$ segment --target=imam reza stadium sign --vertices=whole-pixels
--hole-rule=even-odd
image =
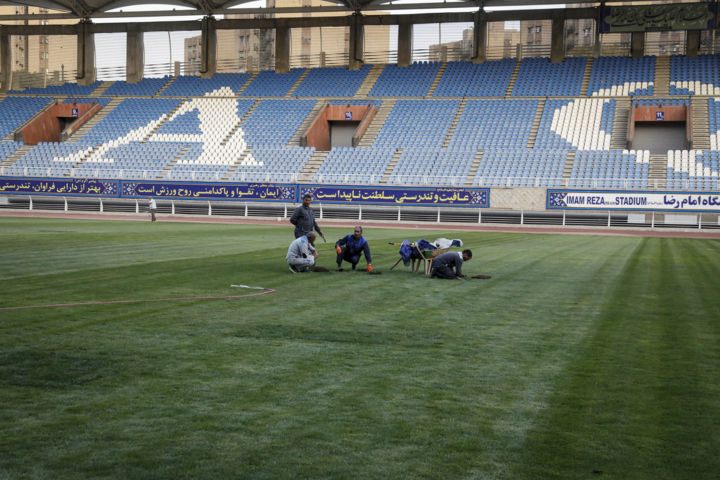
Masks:
[[[664,192],[625,191],[578,190],[548,189],[546,209],[551,210],[607,210],[646,211],[671,211],[720,213],[720,197],[719,193],[681,192],[672,191]]]
[[[646,5],[630,6],[604,7],[602,17],[600,33],[614,33],[683,30],[701,30],[714,28],[716,15],[714,3],[683,3],[679,4]]]

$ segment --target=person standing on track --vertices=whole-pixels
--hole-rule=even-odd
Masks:
[[[157,208],[156,203],[153,197],[148,197],[149,205],[149,211],[151,215],[151,222],[155,222],[156,220],[156,210]]]
[[[361,226],[356,226],[354,230],[354,234],[348,235],[337,241],[335,245],[337,254],[337,271],[343,271],[342,264],[343,260],[352,264],[352,270],[355,270],[360,258],[361,253],[364,254],[368,266],[367,267],[368,272],[372,272],[371,257],[369,246],[367,242],[362,235],[363,230]]]
[[[303,197],[303,203],[295,209],[289,221],[295,226],[294,234],[296,239],[316,230],[320,236],[324,238],[323,232],[317,224],[314,217],[314,211],[310,206],[312,199],[312,194],[306,193]]]

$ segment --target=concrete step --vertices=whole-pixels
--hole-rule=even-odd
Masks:
[[[33,145],[24,145],[20,147],[3,161],[0,164],[0,169],[11,166],[18,160],[23,156],[30,150],[33,148]]]
[[[76,143],[91,129],[103,119],[118,105],[122,102],[123,98],[113,98],[107,105],[99,110],[99,111],[68,138],[67,142],[72,143]]]
[[[626,149],[627,143],[627,129],[630,105],[631,105],[630,100],[624,99],[617,99],[616,102],[615,113],[611,133],[610,149]]]
[[[483,150],[478,150],[476,153],[465,183],[465,186],[472,186],[477,175],[479,168],[484,152]]]
[[[247,82],[236,92],[236,95],[239,95],[244,92],[247,87],[255,80],[258,75],[258,72],[254,72]]]
[[[432,83],[430,88],[426,96],[428,97],[432,97],[447,67],[448,63],[446,62],[442,62],[442,64],[435,78]]]
[[[298,177],[298,181],[308,182],[312,181],[312,179],[326,159],[330,152],[324,151],[315,151],[300,173]]]
[[[306,69],[300,77],[288,92],[285,96],[287,98],[292,98],[292,95],[294,92],[300,85],[304,80],[310,71],[310,69]]]
[[[114,81],[104,81],[101,85],[96,88],[90,95],[87,96],[91,97],[100,97],[111,85],[115,83]]]
[[[654,154],[649,156],[648,183],[649,188],[655,189],[655,184],[659,188],[666,188],[667,170],[667,154]]]
[[[318,100],[309,115],[305,119],[297,130],[293,135],[287,145],[288,146],[294,146],[299,147],[302,134],[308,127],[312,121],[317,115],[323,106],[327,105],[329,102],[325,100]]]
[[[172,169],[182,157],[191,147],[190,145],[187,145],[179,152],[158,177],[159,178],[168,178],[169,173]]]
[[[573,166],[575,158],[576,151],[568,151],[566,161],[566,163],[564,167],[562,179],[569,179],[571,176]]]
[[[374,64],[373,66],[361,85],[356,92],[353,98],[366,98],[376,83],[381,74],[385,67],[385,64]]]
[[[142,143],[146,143],[163,125],[169,121],[182,106],[186,101],[181,101],[164,119],[160,120],[156,126],[139,142]]]
[[[653,85],[653,96],[665,98],[669,95],[670,75],[670,57],[666,56],[656,57]]]
[[[539,100],[538,106],[531,130],[530,136],[528,140],[527,148],[530,149],[534,148],[534,146],[539,128],[546,101],[544,98]]]
[[[402,149],[397,149],[390,162],[380,181],[380,184],[387,184],[392,173],[396,166],[403,151]]]
[[[222,180],[229,180],[231,176],[235,171],[242,161],[246,158],[249,153],[251,153],[251,149],[247,149],[242,152],[229,168],[227,173],[223,176]]]
[[[508,86],[505,93],[505,96],[511,96],[513,89],[515,84],[522,64],[522,60],[515,63],[515,65],[509,80]]]
[[[383,103],[366,131],[360,141],[358,147],[371,147],[394,107],[397,101],[393,99],[391,100],[383,100]]]
[[[584,73],[583,80],[581,84],[581,88],[580,95],[583,96],[587,96],[589,85],[592,69],[594,62],[594,58],[588,56],[586,67]]]
[[[454,134],[468,100],[463,99],[454,117],[450,127],[447,133],[444,141],[442,147],[447,149]]]
[[[172,85],[174,81],[179,77],[175,76],[169,80],[157,93],[156,96],[160,96],[170,85]]]

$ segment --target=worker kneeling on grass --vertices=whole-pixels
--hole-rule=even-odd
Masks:
[[[447,252],[439,255],[432,260],[432,277],[435,277],[445,279],[460,279],[462,274],[462,267],[463,263],[468,261],[472,258],[472,254],[471,250],[465,250],[462,252]]]
[[[360,258],[361,252],[365,256],[368,266],[367,268],[368,272],[372,272],[371,257],[369,246],[367,242],[362,235],[363,230],[361,226],[356,226],[354,230],[354,234],[348,235],[337,241],[335,245],[337,254],[337,271],[343,271],[342,264],[343,260],[352,264],[352,270],[355,270]]]
[[[315,260],[319,256],[314,246],[314,242],[316,238],[315,233],[310,232],[305,235],[296,238],[290,245],[286,258],[288,264],[290,269],[293,273],[306,273],[314,270]]]

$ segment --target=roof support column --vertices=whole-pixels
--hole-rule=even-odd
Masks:
[[[287,27],[277,27],[275,30],[275,73],[288,73],[290,70],[290,40],[291,30]]]
[[[644,57],[645,53],[645,32],[633,32],[631,38],[631,58],[640,58]]]
[[[698,56],[699,52],[700,42],[700,30],[690,30],[686,32],[686,50],[685,55],[688,57],[694,57]]]
[[[12,71],[12,59],[11,40],[11,36],[2,34],[4,35],[0,35],[0,92],[7,93],[11,89]]]
[[[473,46],[473,51],[472,62],[476,64],[485,62],[487,57],[486,47],[487,41],[487,18],[484,10],[480,10],[474,14]]]
[[[213,25],[214,19],[211,17],[204,17],[202,20],[201,43],[201,71],[200,69],[201,78],[210,78],[217,72],[217,32]]]
[[[406,67],[412,65],[413,35],[413,25],[410,21],[410,16],[401,16],[399,20],[398,31],[398,56],[397,65],[400,67]]]
[[[358,70],[362,68],[364,64],[364,26],[362,22],[362,15],[358,13],[354,13],[352,16],[352,20],[350,25],[349,40],[349,70]]]
[[[128,25],[129,30],[127,33],[127,47],[126,70],[126,83],[130,84],[140,82],[144,77],[144,33],[140,31],[131,31],[130,29],[131,25]]]
[[[87,28],[91,23],[88,21],[84,21],[78,24],[77,47],[77,85],[83,86],[92,84],[96,79],[97,74],[95,60],[95,45],[94,34],[87,32]]]
[[[551,55],[550,62],[561,62],[565,60],[564,35],[565,20],[562,18],[552,18],[551,39]]]

